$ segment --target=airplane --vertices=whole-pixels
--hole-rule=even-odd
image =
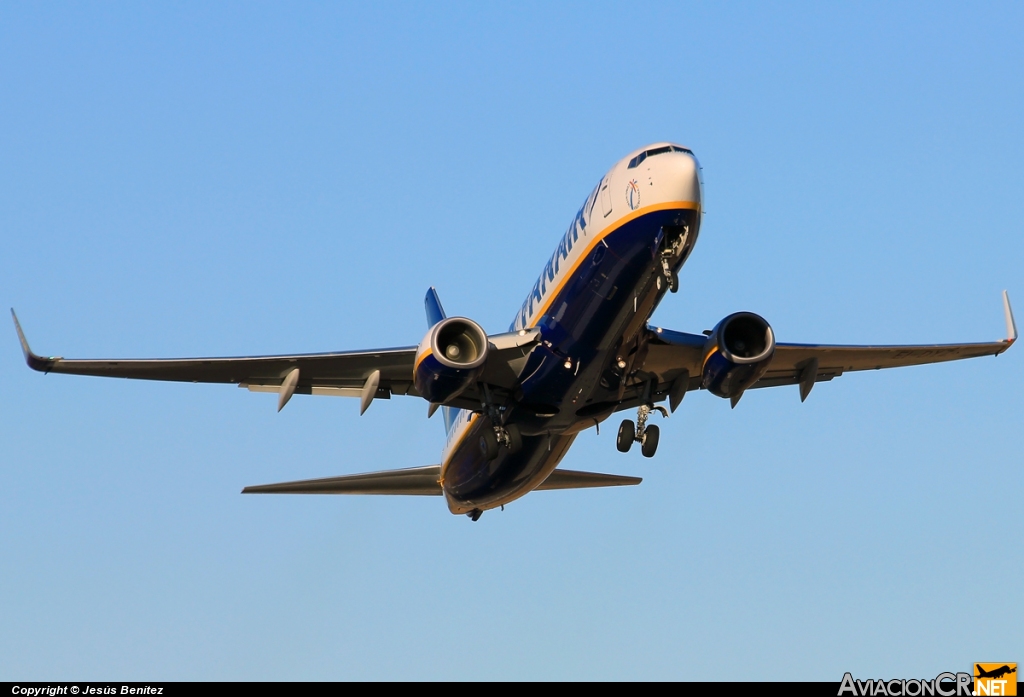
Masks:
[[[622,410],[636,410],[636,418],[621,421],[615,447],[624,454],[637,442],[644,457],[655,456],[661,433],[650,417],[674,412],[688,391],[705,390],[736,405],[749,389],[797,384],[801,401],[806,400],[814,385],[848,372],[934,363],[1003,353],[1016,341],[1017,331],[1006,290],[1002,298],[1008,338],[995,342],[939,345],[857,346],[781,343],[765,318],[751,312],[732,313],[701,335],[650,326],[649,318],[666,294],[678,291],[680,271],[698,240],[703,214],[703,182],[700,165],[691,148],[662,141],[633,152],[615,164],[586,197],[506,332],[489,335],[472,319],[446,315],[433,286],[425,293],[427,331],[418,346],[363,351],[254,357],[141,360],[70,360],[33,354],[12,308],[16,328],[28,366],[42,372],[171,381],[236,384],[251,391],[277,393],[279,412],[295,394],[358,397],[361,415],[376,400],[401,394],[429,401],[428,418],[441,409],[447,436],[439,465],[245,487],[242,493],[443,495],[450,511],[478,520],[484,511],[504,506],[534,490],[639,485],[641,478],[558,469],[577,435]]]
[[[980,664],[976,664],[977,673],[974,677],[979,678],[988,678],[997,679],[1002,677],[1005,675],[1016,672],[1016,667],[1011,668],[1009,665],[1004,665],[990,671],[986,671],[980,667]]]

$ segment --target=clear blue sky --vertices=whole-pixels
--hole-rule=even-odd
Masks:
[[[708,215],[677,295],[667,297],[654,322],[695,333],[739,309],[765,315],[782,341],[881,343],[993,340],[1005,336],[999,294],[1006,287],[1023,316],[1024,8],[1020,3],[527,4],[0,4],[0,304],[15,307],[37,352],[72,357],[150,357],[304,352],[417,344],[425,331],[422,294],[435,284],[447,309],[503,331],[584,197],[608,167],[633,148],[664,138],[692,146],[704,166]],[[12,326],[0,339],[0,679],[707,678],[838,680],[847,669],[859,677],[929,677],[979,661],[1024,661],[1018,618],[1024,565],[1021,443],[1023,346],[995,359],[847,376],[817,386],[803,405],[795,387],[749,393],[736,410],[707,393],[691,394],[667,423],[656,459],[615,452],[613,423],[578,438],[566,467],[644,476],[643,485],[626,490],[536,493],[473,524],[434,499],[239,496],[242,485],[438,462],[444,429],[415,398],[376,402],[361,419],[356,400],[298,396],[278,415],[275,397],[232,388],[38,375],[24,367]]]

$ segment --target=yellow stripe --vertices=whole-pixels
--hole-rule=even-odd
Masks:
[[[466,428],[463,432],[451,445],[448,451],[448,459],[443,462],[441,466],[442,478],[451,460],[451,458],[470,432],[472,428],[473,423],[480,415],[474,412],[470,412],[469,418],[467,422]]]
[[[563,276],[562,280],[557,286],[550,288],[547,297],[536,314],[532,328],[552,304],[555,298],[565,285],[572,278],[579,267],[601,240],[617,231],[630,222],[642,216],[652,212],[681,209],[692,210],[700,210],[700,203],[691,201],[672,201],[648,206],[632,212],[621,219],[612,227],[607,228],[595,234],[570,270]]]
[[[700,203],[691,201],[672,201],[648,206],[632,212],[621,219],[612,227],[608,227],[595,234],[590,240],[587,246],[576,262],[566,274],[560,284],[549,290],[548,299],[537,313],[537,318],[542,317],[551,304],[558,293],[573,276],[578,268],[587,257],[592,249],[606,237],[618,230],[628,223],[646,214],[657,211],[682,209],[687,210],[700,210]],[[451,445],[448,449],[448,459],[441,464],[442,480],[452,457],[472,430],[473,423],[480,415],[471,411],[465,430]],[[429,350],[416,363],[417,367],[427,355],[431,355],[433,351]]]
[[[432,349],[428,347],[428,348],[421,356],[417,356],[414,365],[414,370],[414,375],[419,366],[427,357],[432,355]]]
[[[706,364],[710,358],[712,356],[718,351],[717,342],[711,349],[704,357],[702,364],[702,371]]]

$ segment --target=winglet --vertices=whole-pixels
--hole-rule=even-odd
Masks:
[[[30,368],[37,371],[44,372],[48,372],[59,358],[45,358],[32,352],[13,308],[11,308],[11,313],[23,352],[26,362]]]
[[[1007,291],[1003,290],[1003,300],[1005,319],[1007,327],[1007,343],[1011,344],[1016,340],[1018,335],[1016,326],[1009,300]]]

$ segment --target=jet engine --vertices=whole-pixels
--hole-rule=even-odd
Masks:
[[[712,331],[705,344],[702,374],[704,388],[719,397],[736,399],[765,373],[772,359],[775,348],[774,334],[769,324],[761,316],[748,312],[741,312],[727,316]]]
[[[443,404],[453,399],[476,381],[483,372],[489,345],[486,333],[477,323],[465,318],[451,317],[440,321],[429,330],[418,348],[413,377],[415,386],[421,396],[433,403]]]

